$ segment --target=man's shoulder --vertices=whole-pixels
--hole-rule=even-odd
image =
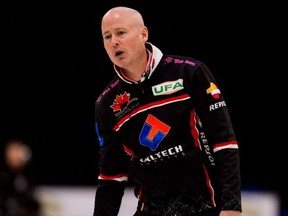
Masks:
[[[191,65],[189,66],[195,67],[199,65],[204,64],[202,62],[192,57],[180,55],[166,54],[164,55],[163,56],[162,61],[164,65],[170,64],[173,65]]]
[[[115,88],[116,90],[117,88],[120,84],[121,83],[121,79],[117,76],[115,76],[102,90],[98,96],[96,100],[96,104],[97,102],[98,104],[106,98],[106,99],[112,97],[111,94],[113,94],[113,95],[115,94],[111,92],[115,92]]]
[[[163,58],[162,58],[164,62],[181,63],[186,63],[193,62],[193,64],[201,64],[202,62],[197,59],[193,57],[183,55],[171,54],[167,54],[163,55]]]

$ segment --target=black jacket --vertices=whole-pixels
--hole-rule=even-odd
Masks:
[[[150,59],[148,64],[147,71],[140,82],[131,82],[121,75],[120,69],[113,65],[117,75],[96,100],[96,129],[99,139],[100,158],[99,162],[100,172],[96,194],[94,216],[117,215],[120,207],[127,179],[136,185],[135,194],[139,200],[139,209],[149,215],[164,215],[173,208],[188,208],[187,212],[193,213],[206,211],[213,208],[241,210],[239,158],[239,152],[237,143],[226,104],[215,79],[206,65],[192,58],[172,55],[163,55],[161,51],[151,43],[147,43],[147,48],[150,52]]]

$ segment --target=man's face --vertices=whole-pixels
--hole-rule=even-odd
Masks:
[[[122,68],[126,68],[135,63],[144,50],[145,52],[145,43],[147,39],[143,35],[143,31],[145,31],[144,27],[139,26],[136,22],[129,17],[122,15],[120,16],[116,14],[114,16],[110,16],[105,19],[103,19],[102,24],[102,33],[104,45],[106,51],[108,55],[112,62]]]

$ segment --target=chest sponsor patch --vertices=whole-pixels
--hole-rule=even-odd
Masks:
[[[165,137],[168,133],[170,129],[170,126],[169,126],[155,117],[153,115],[149,114],[144,124],[141,132],[139,136],[139,140],[141,145],[148,147],[153,151],[156,150],[160,143]]]
[[[183,89],[183,79],[179,79],[177,80],[164,82],[154,86],[152,86],[152,91],[154,96],[165,95],[171,94]]]

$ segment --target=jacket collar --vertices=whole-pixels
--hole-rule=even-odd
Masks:
[[[147,77],[149,80],[151,76],[154,71],[159,63],[163,55],[163,54],[160,49],[159,49],[155,46],[152,44],[148,42],[147,41],[145,45],[149,56],[145,71],[144,71],[141,79],[140,82],[144,81]],[[119,77],[124,81],[131,84],[136,82],[130,79],[121,72],[121,68],[114,64],[114,69]]]

